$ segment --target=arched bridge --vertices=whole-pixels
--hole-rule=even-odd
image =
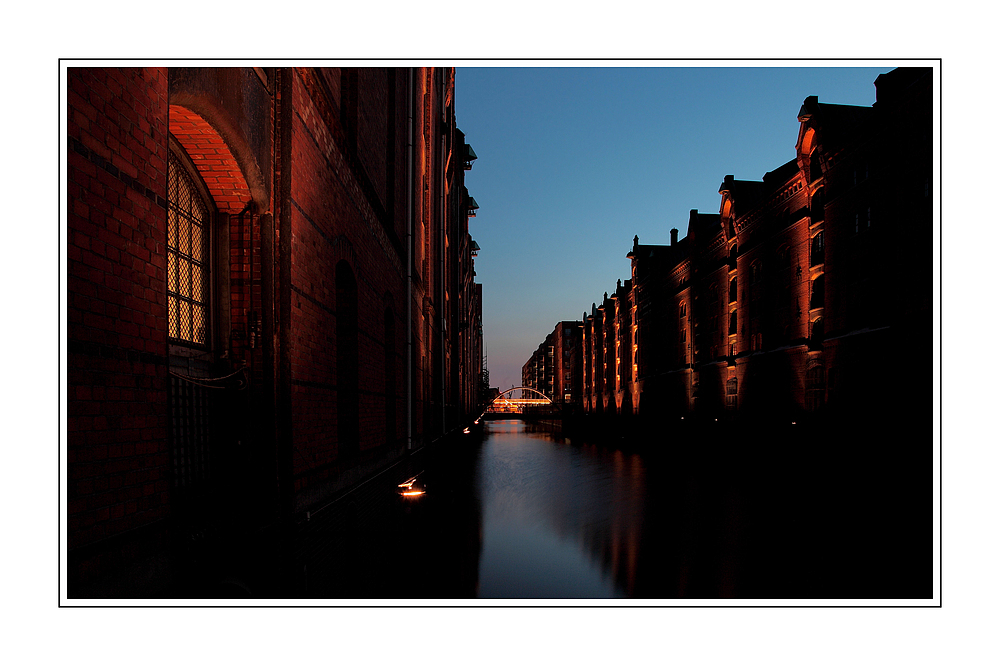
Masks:
[[[522,413],[525,407],[546,405],[552,404],[552,400],[536,389],[520,386],[508,389],[502,392],[487,406],[486,413]],[[521,398],[510,397],[517,391],[521,391]],[[530,395],[538,397],[525,397]]]

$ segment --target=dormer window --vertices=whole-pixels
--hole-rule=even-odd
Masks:
[[[476,154],[472,148],[470,144],[464,144],[464,170],[472,170],[472,163],[478,158]]]

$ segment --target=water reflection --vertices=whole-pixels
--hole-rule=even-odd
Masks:
[[[925,598],[931,594],[931,538],[926,471],[906,448],[884,446],[877,454],[871,439],[853,433],[784,431],[681,430],[651,435],[637,443],[588,433],[567,438],[549,428],[507,420],[484,422],[481,437],[475,430],[452,443],[419,451],[393,474],[385,474],[299,527],[295,547],[292,597],[421,599],[504,598],[800,599]],[[408,486],[426,492],[415,499],[399,493]]]
[[[489,422],[476,473],[476,482],[483,510],[483,545],[479,571],[479,597],[502,598],[610,598],[633,595],[644,516],[646,489],[646,468],[638,454],[604,450],[592,445],[579,446],[516,421]]]

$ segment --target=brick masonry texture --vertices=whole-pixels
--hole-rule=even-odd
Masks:
[[[806,98],[799,113],[798,157],[752,182],[723,178],[719,213],[691,211],[685,239],[672,230],[670,245],[645,245],[636,236],[629,254],[633,275],[584,315],[579,359],[585,379],[578,405],[588,413],[621,417],[730,419],[786,422],[803,418],[858,423],[911,414],[917,404],[927,415],[931,412],[932,367],[912,359],[929,357],[932,328],[931,71],[902,68],[878,77],[875,107],[848,107]],[[524,365],[524,380],[547,385],[562,369],[541,362],[555,332]],[[929,425],[922,421],[911,430],[924,439]]]
[[[446,337],[434,312],[446,312],[439,300],[463,304],[466,314],[482,311],[473,279],[462,168],[440,169],[440,161],[460,164],[465,145],[453,112],[454,77],[448,69],[70,68],[67,88],[68,320],[68,540],[71,590],[153,592],[122,577],[157,551],[183,570],[192,542],[230,526],[266,526],[293,519],[403,458],[408,446],[417,448],[478,415],[481,341],[478,327]],[[168,290],[168,153],[173,152],[209,208],[205,265],[206,338],[202,343],[168,338]],[[424,210],[418,197],[408,206],[406,192],[421,193],[424,185],[453,194],[444,210]],[[406,235],[412,223],[419,268],[408,282]],[[429,282],[437,265],[463,268],[443,284]],[[432,110],[448,119],[424,134],[420,123]],[[407,122],[415,116],[413,162],[408,161]],[[414,354],[407,355],[408,332],[414,331]]]

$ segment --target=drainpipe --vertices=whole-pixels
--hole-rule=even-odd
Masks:
[[[446,132],[450,130],[447,113],[446,98],[448,79],[448,68],[440,68],[441,76],[439,88],[439,102],[441,109],[441,125],[443,129],[440,141],[441,178],[440,193],[441,239],[440,243],[441,253],[440,263],[441,267],[440,329],[441,339],[441,391],[442,413],[442,435],[447,433],[447,406],[446,397],[450,379],[447,361],[447,350],[449,346],[449,338],[447,317],[448,313],[445,296],[448,292],[448,280],[446,246],[449,218],[447,204],[448,136]]]
[[[415,74],[414,67],[408,69],[407,94],[408,117],[407,154],[407,205],[406,266],[407,284],[406,291],[407,371],[406,384],[407,406],[407,451],[412,450],[413,373],[413,339],[412,316],[413,278],[412,272],[413,262],[413,243],[414,211],[413,203],[414,153],[415,84],[414,80]]]
[[[447,433],[447,405],[446,401],[448,382],[447,350],[448,346],[446,295],[448,284],[446,246],[448,215],[446,207],[447,201],[446,191],[447,187],[447,136],[442,132],[441,141],[441,183],[440,187],[441,207],[441,295],[441,342],[442,350],[441,354],[442,366],[441,370],[442,388],[442,434]],[[447,82],[446,77],[446,68],[442,68],[439,103],[441,107],[441,117],[442,127],[447,127],[447,119],[445,103]]]
[[[281,173],[276,199],[279,205],[279,216],[276,221],[278,234],[278,269],[276,315],[277,353],[276,365],[277,383],[277,458],[280,498],[283,513],[289,517],[294,509],[294,495],[292,466],[293,448],[291,409],[291,333],[290,329],[291,309],[291,148],[293,112],[292,107],[293,71],[289,68],[281,68],[278,73],[280,86],[280,104],[278,116],[280,120],[280,131],[278,135]]]

